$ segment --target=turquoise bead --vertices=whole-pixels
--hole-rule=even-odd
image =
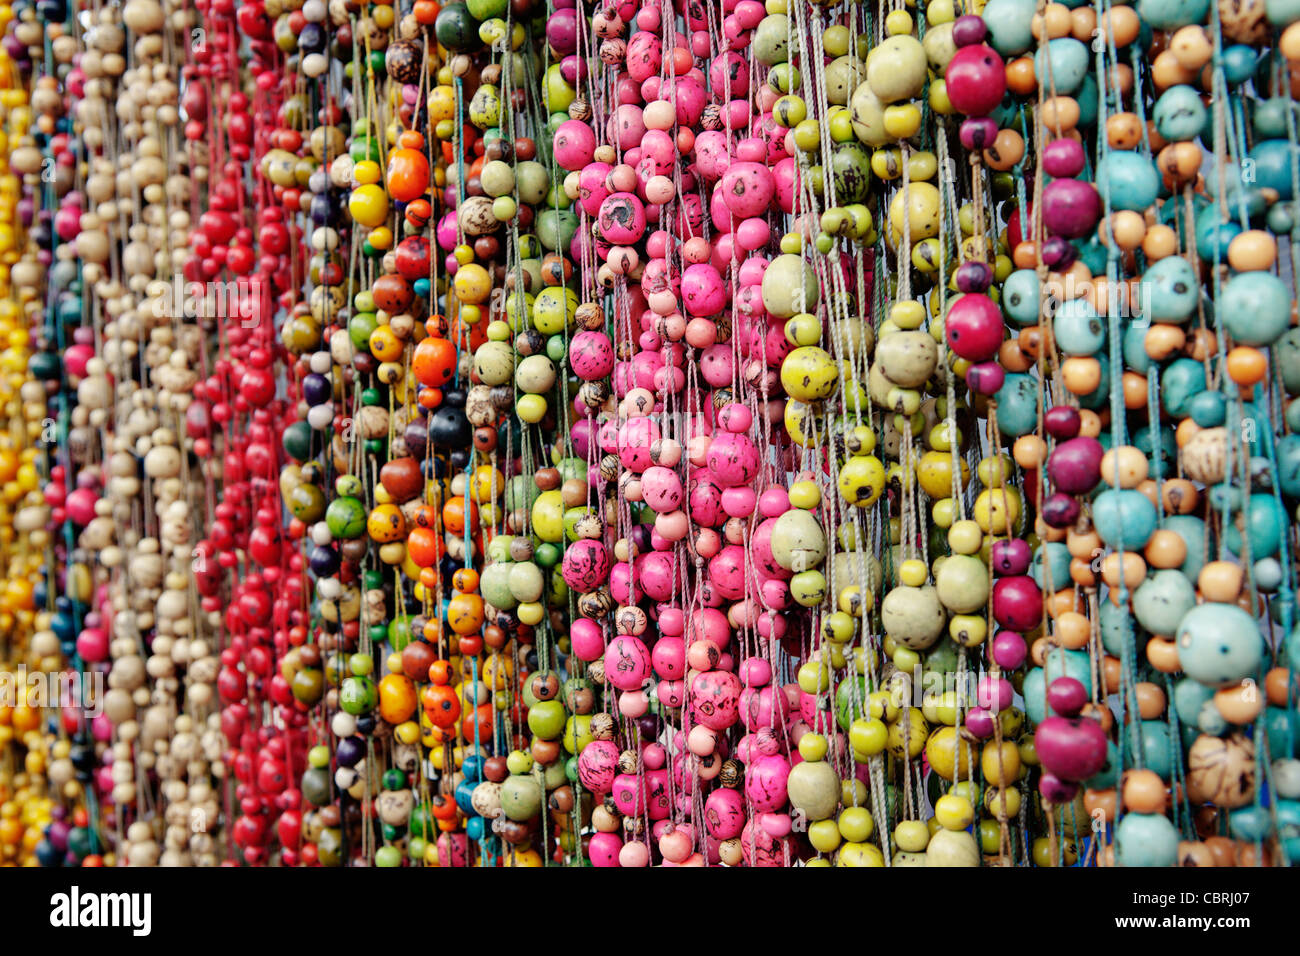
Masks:
[[[1287,392],[1293,394],[1300,393],[1300,328],[1289,330],[1274,343],[1274,361],[1280,368],[1282,380]],[[1288,407],[1295,407],[1294,402]]]
[[[1178,570],[1163,569],[1149,576],[1135,591],[1133,597],[1134,616],[1143,627],[1154,634],[1168,636],[1175,633],[1184,615],[1196,605],[1196,593],[1192,582]]]
[[[1242,44],[1234,44],[1223,49],[1222,62],[1226,82],[1230,85],[1236,85],[1244,82],[1252,77],[1258,68],[1260,61],[1260,54],[1252,47]]]
[[[1262,659],[1263,642],[1255,621],[1246,611],[1233,604],[1206,603],[1197,606],[1186,614],[1179,626],[1176,639],[1180,665],[1187,675],[1208,686],[1223,687],[1256,675]]]
[[[1151,159],[1137,152],[1111,151],[1097,165],[1095,176],[1096,187],[1105,202],[1108,196],[1111,208],[1115,210],[1128,210],[1142,212],[1152,205],[1158,197],[1161,189],[1161,178],[1157,168]]]
[[[1157,428],[1154,439],[1151,426],[1143,426],[1133,433],[1132,444],[1148,456],[1152,477],[1156,475],[1158,465],[1161,476],[1167,476],[1172,473],[1174,463],[1177,457],[1177,442],[1173,428]]]
[[[1293,204],[1278,202],[1269,208],[1266,217],[1266,224],[1269,230],[1280,236],[1289,234],[1293,228],[1295,221]]]
[[[1288,522],[1286,513],[1272,494],[1252,494],[1246,509],[1252,560],[1275,555],[1279,551]],[[1225,533],[1225,540],[1230,552],[1240,555],[1244,549],[1241,531],[1235,523],[1228,526]]]
[[[1164,139],[1171,141],[1190,141],[1199,136],[1205,127],[1207,111],[1198,93],[1189,85],[1177,85],[1166,90],[1157,101],[1152,114],[1157,130]]]
[[[1229,830],[1234,837],[1240,840],[1251,842],[1267,839],[1272,833],[1272,824],[1269,809],[1263,806],[1248,806],[1229,812]]]
[[[1093,72],[1087,72],[1084,77],[1079,89],[1075,96],[1078,102],[1080,114],[1079,128],[1086,128],[1096,124],[1098,112],[1098,86]]]
[[[1201,363],[1187,357],[1180,357],[1172,362],[1164,371],[1161,377],[1161,401],[1164,408],[1172,417],[1182,418],[1187,416],[1190,403],[1194,396],[1205,389],[1205,370]]]
[[[1085,298],[1067,300],[1057,309],[1053,324],[1053,330],[1059,350],[1067,356],[1093,356],[1104,346],[1106,339],[1106,325],[1092,306]]]
[[[989,0],[983,11],[983,17],[990,34],[989,41],[996,51],[1003,56],[1015,56],[1025,52],[1035,43],[1030,27],[1037,5],[1031,0]]]
[[[1200,293],[1200,283],[1193,267],[1182,256],[1169,256],[1158,261],[1145,270],[1142,277],[1141,290],[1143,316],[1152,322],[1177,324],[1189,320],[1195,312]]]
[[[1184,677],[1175,684],[1172,699],[1174,708],[1180,722],[1185,725],[1194,725],[1204,704],[1212,701],[1214,690],[1199,683],[1193,679]]]
[[[1221,298],[1221,312],[1226,328],[1239,344],[1258,346],[1272,345],[1290,326],[1291,300],[1288,288],[1278,277],[1266,272],[1249,272],[1236,275],[1223,287]]]
[[[1256,140],[1283,139],[1288,136],[1287,111],[1296,112],[1295,103],[1284,97],[1273,97],[1256,104],[1252,117],[1252,122]],[[1300,10],[1300,2],[1296,6]],[[1296,127],[1300,127],[1299,119]]]
[[[1011,373],[1006,375],[1003,386],[995,395],[998,406],[998,428],[1007,437],[1019,437],[1027,434],[1035,429],[1037,424],[1038,406],[1036,380],[1027,374]]]
[[[1068,548],[1059,542],[1046,542],[1035,551],[1029,572],[1035,582],[1042,588],[1044,579],[1045,567],[1050,569],[1051,592],[1059,591],[1070,586],[1071,580],[1069,569],[1071,558]]]
[[[1288,799],[1280,799],[1277,803],[1277,810],[1278,836],[1282,839],[1283,846],[1289,860],[1295,860],[1300,859],[1300,801]]]
[[[1140,658],[1147,639],[1133,623],[1126,609],[1120,608],[1108,600],[1100,603],[1099,626],[1102,642],[1107,652],[1116,657],[1123,657],[1126,653],[1126,634],[1135,637],[1137,650]]]
[[[1161,720],[1142,720],[1141,728],[1142,761],[1144,768],[1153,771],[1165,781],[1170,779],[1172,768],[1172,757],[1170,751],[1170,726]]]
[[[1189,24],[1201,22],[1208,13],[1210,0],[1138,0],[1137,10],[1143,21],[1152,28],[1169,31]]]
[[[1057,94],[1072,96],[1079,91],[1090,66],[1090,51],[1086,45],[1070,36],[1050,40],[1046,50],[1050,52],[1050,80],[1048,76],[1046,51],[1042,47],[1035,53],[1034,62],[1035,75],[1040,85],[1045,87],[1054,82]]]
[[[1150,325],[1140,324],[1131,324],[1124,328],[1122,335],[1122,353],[1125,366],[1142,375],[1147,375],[1151,369],[1152,361],[1145,348],[1145,337]]]
[[[1291,170],[1292,155],[1300,151],[1300,146],[1291,146],[1287,140],[1278,138],[1258,142],[1249,152],[1248,159],[1253,160],[1253,165],[1246,170],[1254,176],[1254,183],[1259,186],[1276,190],[1281,199],[1286,200],[1294,198]]]
[[[1194,422],[1201,428],[1211,428],[1223,425],[1226,419],[1226,397],[1219,391],[1208,391],[1195,396],[1192,400],[1190,407],[1190,414]]]
[[[1275,26],[1284,27],[1300,19],[1300,0],[1265,0],[1265,11],[1269,22]]]
[[[1264,715],[1264,722],[1271,755],[1275,759],[1282,757],[1295,757],[1300,751],[1300,718],[1295,718],[1293,723],[1293,714],[1285,708],[1271,706],[1266,708]]]
[[[1147,497],[1140,492],[1132,489],[1109,489],[1098,494],[1093,503],[1093,521],[1095,529],[1105,544],[1112,548],[1132,551],[1142,549],[1155,531],[1158,517],[1155,507]]]
[[[1278,441],[1276,450],[1280,488],[1285,496],[1292,498],[1300,498],[1300,435],[1292,433],[1285,436]]]
[[[1184,540],[1187,556],[1178,570],[1191,580],[1196,581],[1205,562],[1205,531],[1203,519],[1193,515],[1170,515],[1165,517],[1161,525],[1162,529],[1174,531]]]
[[[1118,748],[1112,740],[1107,740],[1107,753],[1105,762],[1101,770],[1085,782],[1085,786],[1090,789],[1104,790],[1114,787],[1118,781],[1120,760]]]
[[[1210,262],[1217,258],[1221,262],[1226,262],[1228,249],[1232,240],[1244,230],[1235,220],[1224,221],[1217,206],[1207,206],[1197,213],[1195,221],[1195,234],[1198,255],[1203,261]]]
[[[1176,864],[1178,855],[1179,833],[1170,820],[1162,814],[1150,814],[1128,813],[1121,819],[1115,830],[1115,858],[1117,866],[1130,867],[1170,867]]]
[[[1040,286],[1036,273],[1031,269],[1021,269],[1011,273],[1003,283],[1001,305],[1005,314],[1014,322],[1022,327],[1036,324],[1039,318]]]

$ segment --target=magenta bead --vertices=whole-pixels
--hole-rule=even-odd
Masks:
[[[1022,539],[1000,539],[993,542],[990,553],[991,565],[994,574],[1001,577],[1026,574],[1032,560],[1032,550],[1027,542]]]
[[[1074,677],[1060,676],[1053,680],[1047,690],[1047,704],[1053,712],[1062,717],[1076,717],[1088,701],[1088,695],[1085,686]]]
[[[1004,670],[1014,670],[1020,667],[1026,659],[1027,653],[1027,648],[1023,637],[1015,631],[1000,631],[993,639],[992,652],[994,662]]]
[[[993,609],[995,618],[1000,626],[1014,631],[1028,631],[1042,623],[1043,601],[1038,585],[1027,574],[996,579],[993,589]]]
[[[969,294],[963,296],[950,306],[944,325],[946,341],[951,349],[960,357],[974,363],[990,361],[997,353],[1003,341],[1004,328],[1001,310],[986,294]]]
[[[1082,422],[1080,412],[1071,406],[1057,405],[1047,410],[1044,414],[1044,428],[1052,438],[1059,442],[1074,438],[1078,435]]]
[[[1057,444],[1049,456],[1047,463],[1047,475],[1052,484],[1058,491],[1076,495],[1086,494],[1094,488],[1101,479],[1101,462],[1105,449],[1094,437],[1080,436]]]
[[[983,362],[970,366],[967,370],[965,378],[968,387],[976,393],[988,396],[994,395],[1002,388],[1005,381],[1005,371],[997,362]]]
[[[1042,149],[1042,159],[1045,173],[1056,179],[1075,177],[1084,169],[1086,157],[1082,144],[1070,138],[1058,138],[1049,143]]]
[[[1090,184],[1076,179],[1064,178],[1055,180],[1044,187],[1042,199],[1043,222],[1050,232],[1071,239],[1082,238],[1092,233],[1102,215],[1101,199],[1095,188]]]
[[[977,41],[975,44],[962,46],[950,61],[945,73],[947,95],[954,108],[960,112],[972,117],[984,117],[999,105],[1005,92],[1006,78],[1004,61],[993,49]],[[997,134],[997,124],[990,121],[993,130],[986,140],[968,148],[985,148]],[[983,25],[981,18],[971,16],[962,19]],[[965,124],[963,124],[962,139],[964,146],[966,141]],[[986,125],[981,132],[985,135],[989,133]],[[954,42],[958,29],[954,26]]]
[[[1035,745],[1046,776],[1050,774],[1064,782],[1077,783],[1092,777],[1105,767],[1107,755],[1107,737],[1098,722],[1087,718],[1051,716],[1045,719],[1038,725],[1035,735]]]

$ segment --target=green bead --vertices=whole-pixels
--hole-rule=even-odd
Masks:
[[[366,531],[367,516],[365,508],[361,501],[356,498],[346,496],[337,498],[330,502],[325,515],[326,524],[332,536],[336,539],[352,540],[361,537]]]

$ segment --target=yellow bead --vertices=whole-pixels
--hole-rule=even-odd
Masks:
[[[894,843],[900,849],[906,852],[918,853],[924,851],[929,841],[930,832],[925,822],[914,820],[908,820],[899,823],[894,832]]]
[[[945,829],[954,830],[963,830],[970,826],[974,819],[974,809],[968,801],[950,793],[939,798],[935,805],[935,814],[940,823]]]
[[[901,584],[911,587],[920,587],[926,583],[928,576],[928,569],[925,563],[918,559],[910,559],[903,562],[899,568],[899,580]]]
[[[807,833],[809,841],[816,850],[822,853],[832,852],[840,845],[841,839],[840,830],[834,820],[820,820],[809,825]]]

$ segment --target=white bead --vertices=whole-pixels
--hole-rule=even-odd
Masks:
[[[309,409],[307,417],[308,424],[315,430],[323,430],[328,428],[332,425],[334,417],[334,409],[332,403],[328,402]]]
[[[356,718],[352,715],[340,710],[332,719],[331,724],[331,728],[335,736],[341,738],[352,737],[356,732]]]

